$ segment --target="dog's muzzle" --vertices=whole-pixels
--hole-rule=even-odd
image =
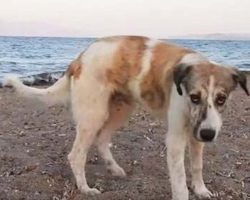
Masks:
[[[201,140],[205,142],[209,142],[213,141],[214,137],[215,139],[216,131],[212,129],[201,129],[199,135],[200,133],[200,136]]]

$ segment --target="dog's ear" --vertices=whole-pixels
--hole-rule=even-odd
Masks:
[[[249,92],[249,91],[247,87],[247,79],[245,74],[236,68],[232,68],[232,77],[234,81],[236,84],[237,85],[238,83],[248,96],[250,95]]]
[[[181,84],[185,78],[190,72],[192,68],[192,66],[190,65],[185,64],[181,63],[181,64],[176,65],[176,68],[175,66],[173,74],[174,82],[176,85],[177,91],[179,95],[182,95],[183,93],[181,88]]]

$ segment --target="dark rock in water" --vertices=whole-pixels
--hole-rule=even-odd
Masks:
[[[63,72],[59,71],[61,72],[45,73],[43,73],[35,75],[27,76],[28,77],[23,77],[21,78],[24,84],[27,85],[49,85],[55,83],[61,76],[62,78]]]
[[[57,71],[59,72],[45,73],[37,74],[24,77],[20,77],[20,78],[24,84],[29,86],[38,85],[36,86],[43,85],[50,85],[56,82],[59,78],[63,76],[64,72],[62,71]],[[4,87],[3,86],[3,84],[0,79],[0,88]]]

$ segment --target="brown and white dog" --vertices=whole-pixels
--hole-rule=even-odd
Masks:
[[[120,36],[100,39],[93,43],[70,64],[63,77],[50,87],[46,89],[39,89],[26,86],[16,78],[6,78],[5,84],[14,86],[18,92],[27,97],[36,98],[56,103],[63,102],[70,102],[77,128],[77,132],[72,150],[68,156],[69,161],[75,177],[78,188],[84,193],[95,194],[101,193],[96,189],[88,186],[85,175],[85,166],[87,154],[91,145],[95,142],[101,155],[105,161],[107,168],[116,176],[126,176],[125,172],[115,161],[109,148],[113,132],[122,126],[133,110],[136,104],[140,104],[150,112],[168,120],[167,149],[167,159],[172,190],[172,199],[177,200],[188,200],[188,192],[184,164],[184,158],[185,146],[189,146],[191,161],[192,187],[194,192],[200,197],[210,197],[214,195],[205,187],[202,175],[202,154],[204,142],[210,142],[216,139],[222,126],[221,113],[224,109],[231,92],[239,84],[249,96],[245,75],[235,68],[222,66],[207,59],[197,52],[160,41],[138,36]]]

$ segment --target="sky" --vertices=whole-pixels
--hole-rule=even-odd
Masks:
[[[250,33],[250,0],[0,0],[0,35],[13,36],[47,36],[90,37],[100,37],[114,35],[143,35],[158,38],[166,38],[170,36],[194,34],[221,33]]]

